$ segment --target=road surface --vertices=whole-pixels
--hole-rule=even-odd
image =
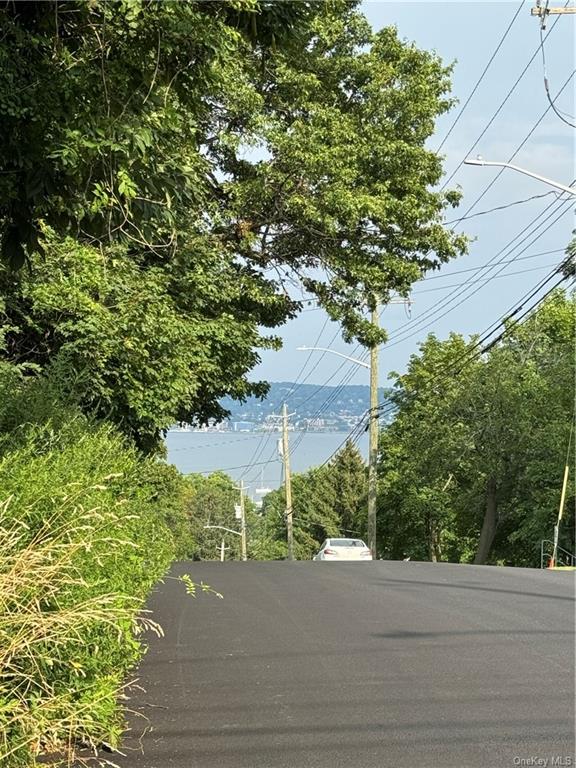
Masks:
[[[576,766],[574,751],[574,573],[425,563],[189,563],[177,563],[149,603],[165,632],[164,639],[153,639],[138,673],[141,690],[133,687],[129,704],[131,729],[122,748],[127,757],[110,756],[122,768],[511,768],[515,766]],[[224,600],[205,594],[193,599],[176,578],[185,572],[223,593]]]

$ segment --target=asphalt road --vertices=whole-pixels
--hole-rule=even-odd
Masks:
[[[169,577],[186,573],[224,593],[224,600],[206,594],[193,599],[177,579],[170,578],[160,585],[149,603],[166,636],[152,641],[138,674],[143,690],[131,689],[131,731],[122,747],[127,757],[110,756],[122,768],[507,768],[518,766],[576,766],[574,751],[574,573],[421,563],[191,563],[176,563]]]

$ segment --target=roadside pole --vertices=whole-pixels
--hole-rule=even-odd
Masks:
[[[289,560],[294,560],[293,541],[293,528],[292,505],[291,483],[290,462],[288,432],[288,414],[286,402],[284,403],[282,414],[282,432],[283,436],[282,451],[283,455],[285,482],[285,486],[286,506],[285,511],[287,535],[288,557]]]
[[[552,568],[556,567],[558,548],[559,530],[560,524],[562,520],[568,484],[569,471],[571,451],[572,441],[574,429],[574,414],[573,416],[570,431],[563,479],[559,509],[557,522],[554,528],[554,534],[553,553],[548,567]]]
[[[376,527],[377,497],[377,468],[378,446],[378,364],[378,346],[373,346],[370,351],[370,395],[369,440],[368,492],[368,546],[372,553],[372,558],[377,559],[377,531]],[[371,314],[371,323],[377,327],[379,320],[377,303],[375,301]]]
[[[246,527],[245,508],[244,485],[244,481],[240,480],[240,497],[241,529],[241,557],[242,561],[247,561],[247,548]]]

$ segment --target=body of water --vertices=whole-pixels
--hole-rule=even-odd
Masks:
[[[173,464],[183,473],[209,473],[222,470],[236,481],[243,479],[250,487],[249,496],[259,487],[278,488],[282,477],[282,464],[278,451],[278,442],[281,437],[280,433],[210,433],[174,431],[167,434],[168,462]],[[289,432],[291,467],[293,473],[303,472],[324,462],[346,442],[346,433],[319,433]],[[363,433],[357,445],[366,460],[368,453],[368,433]]]

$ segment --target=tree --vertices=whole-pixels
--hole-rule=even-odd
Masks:
[[[44,256],[31,256],[31,270],[11,271],[0,264],[0,290],[5,297],[3,320],[6,360],[28,364],[28,372],[45,371],[62,394],[77,402],[87,412],[114,422],[146,451],[157,450],[162,431],[178,420],[204,422],[211,418],[221,418],[224,412],[217,402],[226,393],[238,398],[265,392],[264,384],[248,381],[245,374],[259,361],[257,347],[274,347],[278,341],[261,335],[257,326],[273,325],[283,312],[283,300],[224,263],[220,264],[208,254],[194,262],[185,249],[167,266],[146,265],[145,259],[127,255],[122,245],[100,250],[67,239],[62,242],[52,233],[46,230]]]
[[[442,559],[532,565],[539,564],[539,540],[550,537],[556,515],[560,481],[573,420],[574,342],[575,302],[559,292],[551,296],[526,322],[516,325],[510,320],[505,338],[479,359],[464,354],[469,347],[461,337],[453,336],[443,343],[431,336],[421,347],[421,354],[412,358],[407,374],[397,378],[393,398],[398,408],[396,419],[382,432],[380,476],[381,535],[392,558],[407,554],[420,559]]]
[[[123,0],[117,3],[50,0],[40,2],[5,3],[0,11],[3,35],[0,45],[0,110],[2,117],[0,152],[0,218],[4,223],[3,253],[13,264],[23,264],[27,249],[37,249],[41,234],[38,224],[43,220],[60,232],[103,242],[120,240],[163,257],[173,252],[185,218],[199,214],[210,199],[220,194],[205,152],[205,141],[212,131],[214,115],[233,108],[230,84],[242,62],[243,51],[253,49],[262,57],[272,44],[286,45],[299,36],[298,27],[323,8],[322,4],[271,3],[260,1],[158,3],[151,0]]]
[[[396,560],[407,556],[421,560],[459,559],[467,553],[465,540],[458,528],[455,506],[458,494],[467,485],[469,474],[468,449],[471,439],[471,427],[465,420],[456,416],[454,408],[473,375],[474,366],[466,366],[457,376],[452,373],[459,361],[466,359],[471,347],[460,335],[453,334],[443,343],[432,334],[420,346],[420,353],[412,356],[405,374],[397,376],[390,397],[396,409],[393,420],[380,431],[379,452],[378,539],[386,556]]]
[[[222,526],[240,532],[239,522],[235,517],[235,505],[240,504],[239,489],[231,478],[222,472],[216,472],[206,477],[197,474],[189,475],[188,480],[191,490],[191,494],[188,506],[188,513],[194,541],[196,546],[194,555],[203,560],[218,560],[221,540],[225,539],[228,550],[226,558],[239,560],[241,555],[240,537],[218,529],[208,529],[204,526]],[[253,503],[245,497],[246,516],[251,518],[253,514]]]
[[[342,320],[347,334],[374,343],[376,334],[363,317],[368,294],[377,293],[384,302],[392,290],[405,293],[422,272],[462,252],[465,240],[442,227],[444,209],[458,201],[456,192],[432,192],[442,173],[441,159],[424,147],[437,116],[449,108],[449,72],[437,57],[400,41],[392,28],[374,34],[351,2],[296,3],[259,1],[158,3],[147,0],[127,0],[113,6],[104,2],[79,3],[54,1],[5,4],[2,13],[0,108],[4,116],[1,146],[0,214],[5,258],[18,266],[42,243],[41,220],[59,233],[102,244],[119,240],[156,265],[172,258],[185,243],[205,240],[246,276],[287,296],[287,280],[295,279],[318,297],[333,318]],[[294,297],[285,303],[285,316],[300,306]]]
[[[6,305],[7,361],[50,372],[87,412],[111,418],[147,452],[158,447],[161,431],[176,420],[203,422],[226,415],[218,400],[227,394],[236,399],[265,394],[265,383],[250,383],[245,375],[259,360],[257,348],[280,345],[278,339],[262,337],[259,328],[276,328],[300,310],[302,291],[314,294],[347,336],[371,345],[386,337],[365,318],[375,296],[384,303],[392,290],[406,295],[414,279],[464,250],[465,239],[442,227],[446,208],[457,204],[458,193],[433,191],[442,174],[442,159],[425,147],[437,116],[449,109],[449,71],[436,56],[399,40],[393,28],[374,34],[354,2],[291,3],[260,0],[171,3],[138,0],[75,2],[6,3],[0,11],[4,34],[0,46],[0,227],[6,268],[0,279]],[[29,273],[10,271],[27,262]]]
[[[326,466],[314,468],[305,473],[294,475],[292,480],[293,506],[294,545],[296,559],[309,560],[317,552],[324,538],[338,536],[359,537],[365,529],[367,484],[366,467],[358,450],[351,442],[347,443]],[[264,499],[260,532],[270,540],[284,543],[286,539],[285,500],[284,488],[268,493]]]

